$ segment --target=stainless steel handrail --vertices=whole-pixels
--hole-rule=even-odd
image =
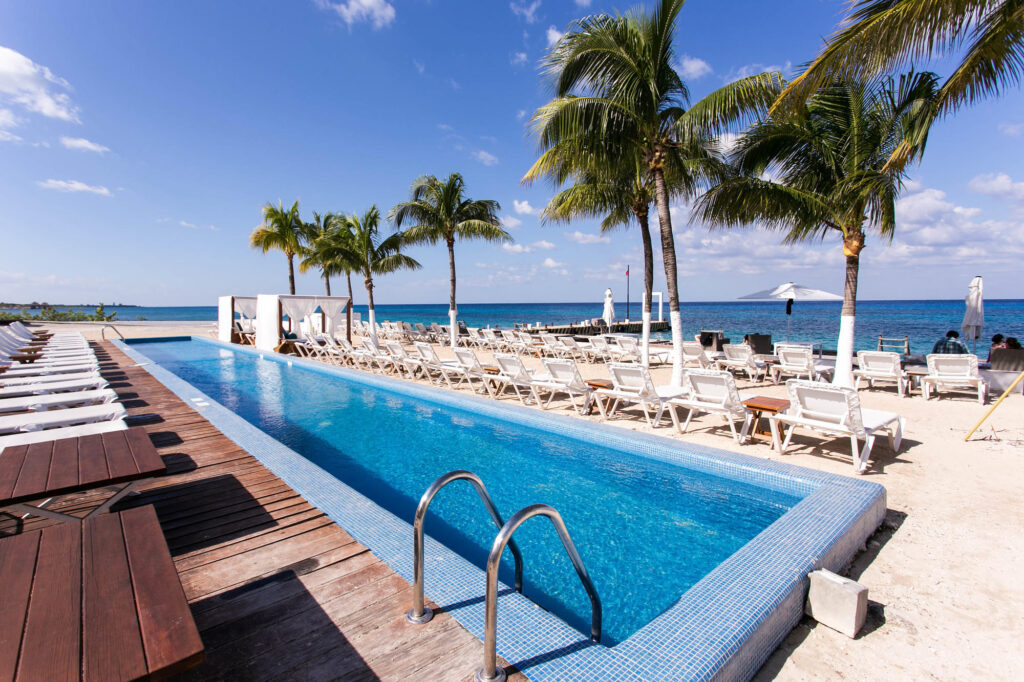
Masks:
[[[109,328],[113,329],[116,334],[122,339],[120,340],[125,340],[125,338],[121,332],[117,328],[112,325],[106,324],[101,329],[101,338],[105,341],[105,329]]]
[[[483,667],[478,670],[475,676],[476,682],[503,682],[507,676],[504,669],[497,667],[496,650],[498,565],[505,546],[512,542],[512,535],[522,524],[531,518],[539,515],[548,517],[554,526],[571,561],[592,603],[592,616],[591,639],[595,642],[600,642],[602,625],[602,610],[599,596],[559,513],[553,507],[543,504],[535,504],[523,508],[506,522],[494,540],[488,559],[486,572],[484,658]]]
[[[433,615],[432,610],[424,606],[424,519],[432,499],[446,485],[457,480],[467,480],[473,485],[478,495],[497,526],[501,529],[505,524],[480,478],[471,472],[464,470],[455,470],[440,477],[428,488],[419,501],[414,518],[414,563],[413,606],[405,616],[410,623],[422,624],[430,621]],[[507,544],[513,555],[515,564],[515,590],[522,593],[523,560],[520,551],[513,541]]]

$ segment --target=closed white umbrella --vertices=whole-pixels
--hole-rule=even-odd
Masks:
[[[602,317],[610,329],[615,319],[614,303],[612,290],[608,288],[605,293],[604,300],[604,305]]]
[[[981,336],[984,323],[983,290],[983,281],[981,275],[974,277],[971,281],[965,301],[966,307],[961,329],[964,338],[970,338],[973,343],[973,352],[976,353],[977,341]]]
[[[786,300],[787,330],[786,340],[789,341],[792,310],[792,303],[797,300],[812,301],[829,301],[842,300],[842,297],[825,291],[811,288],[791,282],[787,282],[774,288],[761,291],[739,297],[739,299],[752,300]]]

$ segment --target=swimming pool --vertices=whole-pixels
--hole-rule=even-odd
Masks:
[[[212,400],[225,413],[205,415],[259,458],[275,441],[321,469],[311,485],[294,486],[330,514],[316,493],[334,487],[366,502],[367,514],[340,511],[339,523],[405,576],[412,544],[407,530],[382,531],[381,518],[409,521],[421,492],[439,475],[459,467],[480,474],[506,519],[524,505],[542,501],[559,509],[585,561],[604,604],[605,647],[580,647],[552,658],[549,647],[557,641],[587,639],[564,624],[587,632],[590,605],[550,527],[540,521],[525,525],[515,536],[525,559],[525,595],[548,611],[517,613],[525,599],[514,594],[503,597],[499,623],[499,651],[535,679],[560,677],[586,663],[641,673],[646,664],[687,653],[673,648],[679,638],[700,640],[702,633],[672,631],[672,623],[697,616],[702,630],[715,629],[714,617],[700,617],[686,597],[715,596],[715,581],[729,576],[738,556],[745,588],[788,597],[803,575],[788,573],[784,590],[757,569],[758,563],[781,564],[780,558],[810,566],[845,560],[881,519],[885,495],[880,486],[757,461],[603,427],[354,372],[197,339],[150,341],[132,346],[158,365],[151,372],[180,394]],[[445,590],[482,593],[480,569],[495,531],[469,487],[461,483],[447,488],[433,503],[426,530],[436,542],[428,544],[427,595],[445,606]],[[758,620],[768,622],[775,612],[770,610],[739,623],[747,632],[744,641],[721,640],[718,667],[700,661],[695,673],[743,669],[737,654],[756,640]],[[821,514],[820,504],[836,504],[841,492],[846,510],[823,529],[821,517],[801,518],[800,509]],[[785,536],[790,555],[779,557],[777,533],[797,520],[815,532]],[[475,632],[472,607],[455,616]],[[743,609],[762,600],[751,594]],[[234,434],[243,419],[250,427]]]

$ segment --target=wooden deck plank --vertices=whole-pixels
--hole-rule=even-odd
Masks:
[[[482,657],[482,644],[442,611],[428,627],[407,626],[402,619],[411,599],[411,587],[385,564],[193,409],[112,345],[94,344],[104,374],[122,397],[130,398],[129,415],[155,414],[161,417],[142,426],[169,473],[140,483],[138,495],[124,499],[118,508],[153,505],[206,650],[206,662],[182,674],[181,679],[394,679],[398,676],[422,680],[469,680]],[[93,490],[54,501],[53,509],[82,515],[108,498],[109,492]],[[22,523],[0,521],[0,532],[24,532],[53,525],[54,521],[33,516]],[[4,481],[4,467],[15,468],[13,486],[20,472],[20,464],[0,457],[0,487]],[[9,649],[0,638],[0,652]]]
[[[40,533],[34,532],[5,539],[0,555],[0,642],[0,680],[14,680],[21,643],[21,637],[27,613],[32,583],[32,577],[37,555]]]

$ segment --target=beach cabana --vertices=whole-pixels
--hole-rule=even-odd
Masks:
[[[270,295],[262,294],[257,297],[256,332],[256,347],[265,350],[274,350],[281,344],[284,327],[283,320],[287,315],[289,322],[287,331],[295,335],[296,340],[305,338],[304,327],[308,330],[312,328],[311,323],[303,324],[303,320],[309,320],[319,310],[319,314],[323,316],[320,327],[327,333],[332,333],[351,300],[347,297],[283,295]]]
[[[242,328],[247,331],[253,331],[255,327],[255,321],[257,309],[257,296],[229,296],[218,297],[218,340],[231,343],[234,329],[235,315],[238,314],[242,319]]]

